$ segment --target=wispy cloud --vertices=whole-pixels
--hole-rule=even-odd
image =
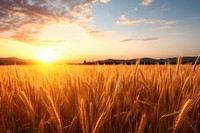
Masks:
[[[124,15],[120,16],[116,22],[116,24],[127,25],[139,23],[141,23],[153,25],[158,24],[163,26],[161,26],[157,29],[169,29],[174,27],[170,25],[173,25],[177,23],[177,20],[166,20],[168,21],[164,20],[154,19],[155,20],[147,19],[131,19],[126,16],[128,15]]]
[[[30,44],[30,45],[41,46],[39,47],[51,46],[56,45],[56,44],[65,42],[67,40],[41,40],[40,38],[34,37],[31,33],[29,34],[22,32],[21,33],[17,33],[14,35],[10,37],[18,41]]]
[[[149,6],[150,4],[154,2],[154,0],[140,0],[142,1],[141,4],[141,5],[145,6]]]
[[[154,20],[140,19],[129,19],[126,15],[122,15],[116,22],[116,24],[125,24],[125,25],[137,23],[153,24],[156,24],[164,22],[161,20]]]
[[[165,26],[161,26],[157,29],[170,29],[174,27],[167,25],[166,25]]]
[[[92,17],[89,15],[84,15],[83,18],[85,22],[89,22],[93,21],[93,17]]]
[[[168,25],[176,24],[178,22],[176,20],[172,20],[170,21],[166,21],[165,24]]]
[[[171,20],[169,21],[163,21],[162,25],[155,30],[171,29],[175,26],[172,26],[177,23],[177,20]]]
[[[37,39],[33,37],[33,34],[36,34],[42,30],[46,25],[50,23],[61,22],[66,23],[83,22],[85,23],[93,20],[91,15],[91,11],[92,5],[98,0],[53,0],[55,1],[49,0],[36,0],[38,1],[26,0],[21,1],[19,0],[10,0],[8,1],[4,0],[0,0],[0,32],[8,31],[12,31],[12,34],[14,31],[14,35],[10,35],[10,37],[19,41],[26,42],[37,40]],[[103,2],[109,2],[105,0],[104,0]],[[30,32],[30,29],[34,31]]]
[[[38,41],[39,39],[35,37],[22,33],[16,33],[15,35],[11,36],[13,39],[23,42],[28,42],[26,43]]]
[[[101,0],[99,1],[103,3],[107,3],[111,0]]]
[[[139,42],[152,41],[160,39],[158,38],[131,38],[133,39],[128,39],[120,40],[120,42]]]
[[[58,43],[65,42],[65,40],[42,40],[43,42],[50,43]]]
[[[126,15],[122,15],[116,22],[118,24],[130,24],[143,22],[143,20],[140,20],[128,19]]]
[[[171,33],[171,35],[182,35],[186,33],[184,32],[175,32]]]
[[[104,38],[112,36],[113,32],[114,31],[104,31],[99,30],[95,30],[87,32],[95,37],[100,38]]]
[[[99,38],[103,38],[112,36],[113,32],[113,31],[106,30],[102,30],[88,26],[84,24],[81,24],[81,26],[86,32],[94,37]]]
[[[66,40],[43,40],[39,39],[34,42],[31,42],[32,45],[34,45],[34,44],[41,47],[50,46],[52,46],[57,45],[57,44],[66,42]]]
[[[137,23],[144,22],[144,20],[140,20],[128,19],[126,15],[122,15],[116,22],[118,24],[130,24]]]

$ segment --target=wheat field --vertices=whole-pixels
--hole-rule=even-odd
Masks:
[[[146,132],[151,133],[191,132],[196,133],[200,132],[200,66],[187,64],[188,65],[139,65],[138,63],[135,65],[97,65],[93,66],[75,65],[46,65],[24,66],[0,66],[0,132],[5,133],[41,133],[45,132],[52,133],[142,133]]]

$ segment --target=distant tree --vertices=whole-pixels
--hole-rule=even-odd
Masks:
[[[87,64],[86,60],[84,60],[83,64]]]

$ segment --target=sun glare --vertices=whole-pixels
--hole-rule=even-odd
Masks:
[[[52,62],[53,61],[57,59],[57,55],[55,51],[50,48],[45,48],[41,50],[40,50],[38,54],[38,57],[37,58],[42,61],[46,63]]]

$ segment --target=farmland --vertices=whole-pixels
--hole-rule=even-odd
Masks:
[[[179,64],[175,65],[139,65],[138,63],[135,65],[94,65],[89,66],[81,65],[47,65],[13,66],[0,66],[0,132],[53,132],[90,133],[104,132],[111,133],[126,133],[131,132],[140,133],[147,132],[151,133],[158,132],[200,132],[200,66],[188,64],[184,65]]]

